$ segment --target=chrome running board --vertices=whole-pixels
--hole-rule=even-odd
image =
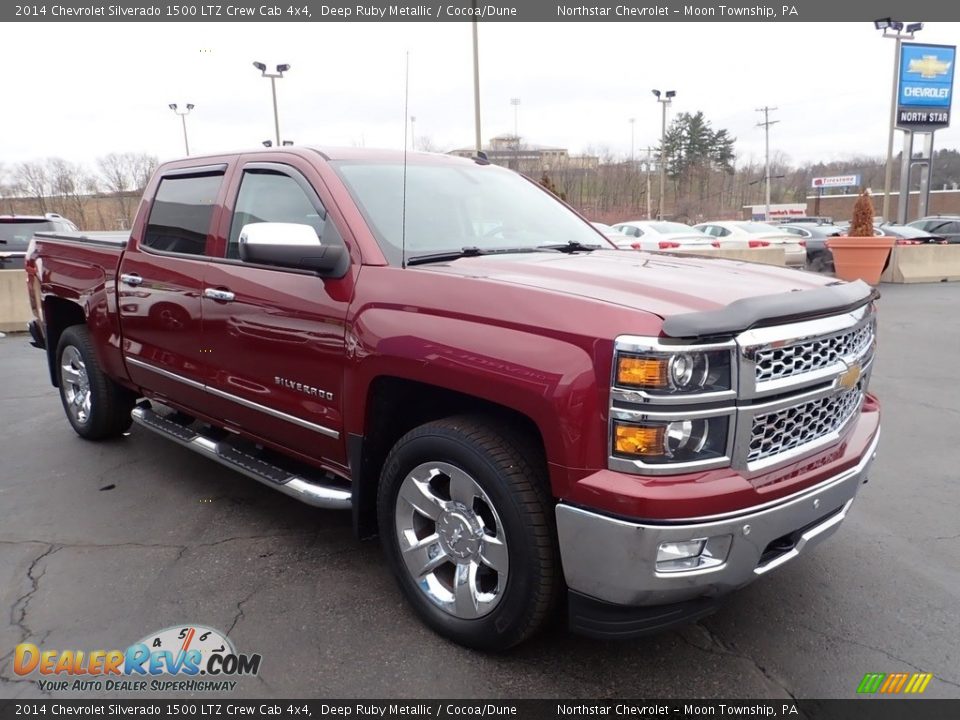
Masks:
[[[311,506],[329,509],[349,510],[352,505],[352,495],[349,489],[321,483],[310,477],[286,470],[236,446],[204,435],[192,427],[152,410],[148,402],[141,402],[132,411],[132,418],[139,425],[217,462]]]

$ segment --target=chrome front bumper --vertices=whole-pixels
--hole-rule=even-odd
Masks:
[[[858,464],[813,487],[788,497],[738,513],[657,524],[629,522],[561,503],[556,508],[558,534],[565,579],[570,590],[605,602],[629,606],[663,605],[729,593],[805,552],[832,534],[846,516],[875,456],[879,430]],[[720,565],[683,571],[663,572],[656,569],[657,550],[663,542],[677,542],[725,535],[733,537],[726,558]]]

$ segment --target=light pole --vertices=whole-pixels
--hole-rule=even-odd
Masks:
[[[275,80],[282,77],[284,72],[289,71],[291,66],[288,64],[277,64],[275,73],[269,73],[265,64],[255,61],[252,66],[261,71],[262,77],[270,78],[271,84],[273,107],[275,126],[275,141],[277,147],[281,146],[279,125],[276,87]]]
[[[410,117],[411,128],[411,132],[410,145],[412,150],[416,151],[415,142],[416,141],[415,130],[416,116],[412,115]]]
[[[896,121],[897,90],[898,84],[901,43],[904,38],[912,41],[915,32],[923,29],[923,23],[912,23],[905,26],[903,22],[895,21],[890,18],[883,18],[874,21],[875,29],[884,31],[882,37],[895,40],[894,66],[892,81],[890,117],[884,187],[884,197],[882,215],[884,221],[890,221],[890,192],[892,183],[893,163],[893,150]]]
[[[664,212],[666,179],[666,161],[667,159],[665,141],[666,135],[666,123],[667,107],[676,95],[675,91],[669,90],[661,94],[660,90],[655,89],[651,91],[656,97],[658,102],[662,104],[662,125],[661,140],[660,163],[660,195],[658,207],[658,220],[662,220]]]
[[[478,0],[472,0],[473,19],[472,24],[473,79],[474,93],[475,127],[475,152],[479,158],[482,152],[481,127],[480,94],[479,61],[478,36],[478,22],[477,18],[478,14]]]
[[[195,105],[190,103],[186,104],[185,109],[181,111],[176,103],[170,103],[169,108],[180,116],[182,123],[185,152],[186,157],[190,155],[189,148],[186,124],[185,117],[193,110]]]
[[[510,99],[510,103],[514,110],[514,137],[517,144],[519,144],[518,121],[518,117],[519,107],[521,103],[521,98],[515,97]]]

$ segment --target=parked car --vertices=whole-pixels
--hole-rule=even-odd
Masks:
[[[789,267],[802,267],[807,264],[807,251],[802,240],[776,226],[750,220],[723,220],[694,225],[695,228],[720,241],[722,247],[755,248],[772,246],[783,246],[784,260]]]
[[[22,269],[24,265],[24,257],[30,240],[34,233],[42,231],[67,232],[77,231],[77,227],[70,221],[56,213],[48,213],[44,215],[0,215],[0,269]]]
[[[826,245],[826,240],[831,237],[841,236],[845,233],[840,227],[830,224],[801,223],[802,224],[785,224],[778,226],[784,231],[796,236],[804,242],[806,253],[806,268],[816,272],[833,272],[834,268],[832,252]]]
[[[956,215],[937,215],[935,216],[928,216],[909,223],[908,225],[937,236],[943,237],[949,243],[953,244],[960,243],[960,216]]]
[[[755,248],[771,246],[783,246],[786,265],[794,267],[803,267],[806,263],[806,252],[802,240],[776,226],[755,221],[717,221],[698,224],[693,227],[721,241],[721,246],[745,248]]]
[[[650,251],[665,250],[690,250],[720,246],[702,233],[685,224],[668,221],[628,221],[614,225],[613,229],[629,238],[629,247]]]
[[[947,244],[948,240],[943,236],[933,234],[912,225],[901,225],[890,223],[878,223],[873,226],[875,237],[887,236],[896,238],[899,245],[927,244]],[[844,235],[849,231],[850,222],[845,222],[837,225]]]
[[[145,451],[140,433],[153,432],[311,506],[348,511],[358,537],[378,536],[403,595],[430,628],[465,645],[498,650],[520,642],[545,625],[562,600],[572,629],[603,639],[630,637],[697,620],[712,611],[723,596],[808,552],[839,528],[865,481],[880,438],[880,406],[868,389],[876,345],[876,291],[867,285],[713,258],[618,251],[582,218],[533,181],[480,159],[363,149],[315,149],[301,146],[184,159],[162,165],[148,184],[128,236],[40,232],[32,239],[26,266],[33,343],[46,350],[46,363],[71,428],[86,441],[114,438],[132,454]],[[78,467],[94,461],[97,449],[76,445],[69,454]],[[150,501],[133,483],[129,503]],[[827,574],[823,583],[850,582]]]
[[[820,216],[800,216],[798,217],[788,217],[769,221],[769,224],[780,226],[785,225],[809,224],[824,225],[834,225],[832,217]]]
[[[629,237],[620,232],[609,225],[597,222],[591,222],[591,225],[608,239],[614,242],[619,247],[629,247],[630,243]]]

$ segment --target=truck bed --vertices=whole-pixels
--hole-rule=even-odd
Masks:
[[[37,232],[34,237],[40,240],[54,240],[78,243],[85,243],[112,246],[124,248],[131,234],[127,231],[117,231],[87,232],[79,231],[77,232]]]

